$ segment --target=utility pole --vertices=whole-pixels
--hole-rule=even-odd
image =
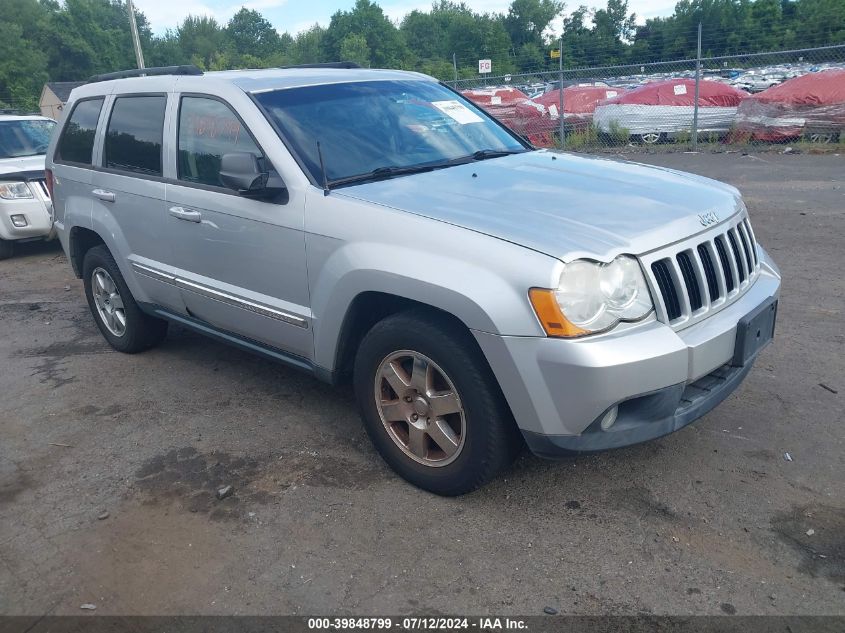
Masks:
[[[138,69],[144,69],[145,67],[136,21],[134,12],[134,8],[132,0],[126,0],[128,14],[129,16],[130,28],[137,65]]]
[[[697,151],[698,139],[698,125],[699,103],[699,92],[701,68],[702,46],[702,24],[700,21],[698,25],[697,49],[695,89],[694,114],[693,119],[692,142],[692,149]]]
[[[560,36],[559,49],[559,129],[561,149],[565,149],[565,133],[564,110],[564,96],[563,73],[563,31]]]
[[[453,59],[454,77],[456,83],[458,80],[458,74],[456,60],[456,53],[453,52]],[[456,86],[457,88],[457,83]]]

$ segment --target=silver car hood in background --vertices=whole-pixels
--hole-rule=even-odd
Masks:
[[[690,174],[623,161],[572,155],[541,150],[481,161],[445,169],[348,187],[332,193],[383,205],[449,223],[515,243],[567,261],[579,257],[592,257],[606,260],[621,253],[643,254],[709,229],[714,216],[703,219],[698,215],[715,213],[719,223],[731,217],[742,207],[738,191],[729,185]]]

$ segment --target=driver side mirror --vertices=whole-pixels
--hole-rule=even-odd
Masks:
[[[287,188],[278,173],[273,170],[264,170],[260,164],[258,157],[248,152],[233,152],[222,155],[220,170],[220,179],[223,185],[235,191],[241,196],[256,198],[272,198],[279,194]]]

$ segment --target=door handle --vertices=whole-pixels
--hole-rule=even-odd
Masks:
[[[116,198],[115,193],[101,189],[96,189],[91,192],[97,199],[108,202],[114,202]]]
[[[170,207],[168,211],[170,215],[178,219],[197,223],[201,222],[202,217],[199,211],[187,209],[179,206]]]

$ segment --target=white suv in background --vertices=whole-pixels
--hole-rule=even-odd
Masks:
[[[14,242],[41,239],[50,239],[54,236],[51,198],[45,180],[45,154],[56,122],[51,119],[37,115],[27,116],[0,114],[0,260],[12,256]]]

